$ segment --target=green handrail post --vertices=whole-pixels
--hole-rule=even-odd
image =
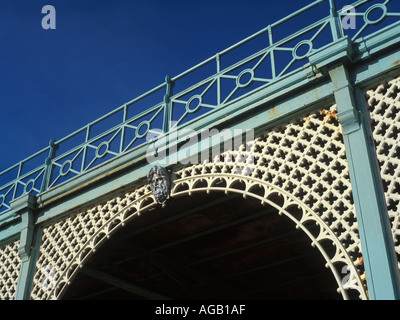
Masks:
[[[333,39],[335,41],[343,37],[344,35],[342,27],[341,20],[338,14],[335,0],[329,0],[330,6],[330,22]]]
[[[49,143],[50,149],[49,154],[45,161],[45,168],[41,187],[40,192],[46,191],[48,187],[51,174],[51,162],[54,157],[55,157],[57,149],[58,149],[58,145],[56,145],[56,141],[52,139],[51,139]]]
[[[165,133],[169,132],[171,119],[172,119],[172,107],[171,98],[173,94],[173,91],[174,83],[172,80],[171,76],[167,75],[165,78],[166,84],[166,93],[164,96],[164,102],[165,104],[164,109],[164,113],[163,132]]]

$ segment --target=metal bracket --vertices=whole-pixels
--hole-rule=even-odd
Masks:
[[[337,115],[342,126],[344,134],[349,134],[354,132],[360,129],[360,115],[353,98],[353,87],[350,82],[349,77],[347,71],[343,65],[338,66],[328,71],[331,78],[334,89],[335,100],[338,106],[338,111]]]
[[[322,73],[315,64],[311,64],[306,70],[307,78],[310,80],[314,80],[314,79],[319,77],[322,76]]]
[[[347,110],[346,110],[337,114],[338,117],[343,129],[343,133],[345,134],[349,134],[354,132],[360,129],[360,115],[359,111],[354,108],[351,109]]]

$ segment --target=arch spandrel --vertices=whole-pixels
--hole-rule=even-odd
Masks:
[[[225,153],[210,162],[192,165],[174,172],[175,179],[171,192],[171,198],[203,192],[213,192],[218,191],[239,193],[246,197],[255,197],[263,203],[275,207],[279,213],[288,217],[310,237],[312,245],[318,248],[327,262],[326,266],[332,270],[343,298],[348,298],[347,289],[354,289],[358,291],[361,299],[366,299],[365,285],[359,275],[363,273],[362,266],[358,263],[361,256],[360,241],[358,237],[357,226],[340,124],[337,120],[335,106],[317,111],[265,132],[252,143],[229,155]],[[146,185],[72,216],[44,229],[40,256],[38,260],[32,293],[32,299],[59,299],[65,290],[88,258],[114,233],[135,217],[156,206],[155,201],[148,186]],[[349,266],[353,278],[343,285],[342,266]],[[319,226],[319,232],[316,236],[308,230],[307,225],[310,222]],[[327,243],[335,247],[334,256],[329,256],[324,248]],[[276,199],[277,194],[282,199],[280,203]]]

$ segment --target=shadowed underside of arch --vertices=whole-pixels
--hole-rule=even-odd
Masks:
[[[361,299],[367,299],[365,285],[359,276],[364,272],[358,263],[361,253],[346,161],[340,126],[335,115],[335,106],[312,113],[264,133],[253,142],[230,153],[225,153],[210,162],[190,166],[174,171],[174,183],[171,192],[171,199],[178,199],[182,196],[221,191],[227,193],[233,193],[259,200],[261,204],[274,208],[278,214],[286,216],[311,239],[311,244],[319,250],[333,274],[336,281],[338,290],[345,299],[349,298],[348,290],[357,290]],[[146,213],[157,206],[148,186],[143,186],[85,211],[71,216],[43,229],[43,240],[37,265],[32,292],[32,299],[60,299],[74,278],[92,255],[109,238],[134,218]],[[351,276],[344,279],[343,266]],[[310,224],[318,228],[310,230]]]
[[[173,198],[191,194],[219,191],[227,193],[237,193],[247,197],[257,198],[263,204],[275,208],[278,214],[287,216],[294,222],[296,227],[305,232],[311,241],[311,245],[318,248],[326,261],[326,266],[332,271],[338,286],[338,290],[342,295],[344,299],[348,298],[348,289],[357,290],[361,298],[366,299],[364,287],[357,270],[345,249],[331,229],[314,213],[292,196],[283,191],[264,183],[247,177],[228,175],[223,177],[215,176],[200,175],[195,177],[188,177],[176,181],[172,194]],[[39,293],[39,286],[46,298],[55,299],[60,299],[70,283],[86,262],[101,246],[108,239],[116,232],[137,216],[144,214],[151,209],[157,207],[153,197],[148,188],[144,187],[125,198],[118,206],[117,201],[105,204],[102,209],[113,212],[97,231],[84,236],[85,244],[78,250],[71,252],[71,248],[67,249],[68,245],[63,248],[63,253],[72,258],[68,264],[63,266],[63,272],[58,275],[55,281],[51,280],[44,287],[48,290],[43,290],[43,284],[49,277],[51,270],[43,267],[44,265],[51,266],[55,265],[48,259],[42,261],[41,276],[36,282],[38,284],[32,293]],[[58,226],[49,230],[50,234],[64,233],[67,238],[73,235],[79,237],[79,231],[73,232],[73,227],[81,224],[85,219],[84,215],[79,219],[77,215],[74,219],[68,219]],[[345,284],[343,280],[342,266],[348,266],[351,276]],[[318,232],[308,230],[310,221],[318,227]],[[334,247],[333,256],[326,251],[326,245]],[[90,217],[92,223],[102,218]],[[50,250],[51,242],[43,244]],[[136,198],[132,201],[128,200],[131,196]],[[122,202],[125,206],[121,207]]]

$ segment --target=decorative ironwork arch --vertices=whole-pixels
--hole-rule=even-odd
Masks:
[[[265,182],[249,177],[234,174],[212,175],[204,175],[200,174],[193,177],[185,177],[176,182],[173,190],[172,190],[174,197],[201,192],[220,191],[238,193],[242,194],[244,198],[253,197],[261,201],[263,205],[267,204],[277,209],[279,214],[286,216],[295,223],[297,229],[301,229],[311,240],[311,245],[319,250],[326,261],[326,267],[330,268],[338,284],[338,292],[341,293],[344,299],[348,299],[347,289],[353,289],[358,291],[361,299],[366,299],[367,297],[364,285],[357,269],[343,245],[334,232],[320,217],[303,203],[287,192],[277,187]],[[343,283],[343,276],[335,267],[338,263],[342,263],[347,266],[352,276],[347,283]],[[322,244],[326,240],[330,242],[336,249],[333,257],[329,257]],[[315,237],[308,229],[307,224],[313,221],[319,228],[319,234]],[[277,203],[276,198],[280,198],[281,203]]]
[[[336,116],[336,109],[334,105],[327,109],[319,110],[267,131],[250,143],[241,146],[238,150],[228,151],[217,156],[212,160],[175,170],[170,197],[175,198],[200,192],[211,192],[218,191],[239,193],[246,197],[252,197],[276,208],[281,215],[285,215],[310,237],[312,245],[319,249],[326,261],[326,266],[331,269],[338,285],[338,290],[345,300],[349,298],[348,289],[357,290],[361,299],[367,299],[365,284],[359,275],[364,272],[358,263],[361,253],[360,243],[352,198],[341,128]],[[68,217],[43,229],[43,241],[41,246],[31,295],[32,299],[56,299],[60,298],[74,277],[92,254],[114,233],[131,220],[157,205],[149,186],[146,185],[113,198],[104,203]],[[307,227],[310,222],[319,226],[319,233],[315,236]],[[342,283],[345,275],[337,268],[341,266],[347,268],[346,273],[351,275],[346,283]],[[331,257],[324,248],[326,244],[334,247],[334,253]]]
[[[302,230],[311,240],[311,245],[319,250],[326,261],[326,267],[331,270],[338,285],[338,290],[345,300],[349,298],[347,290],[353,289],[358,291],[362,300],[367,298],[364,286],[356,267],[340,241],[326,223],[315,213],[297,199],[283,190],[269,184],[253,178],[234,174],[214,174],[206,175],[200,174],[196,176],[185,177],[175,181],[174,186],[171,192],[171,197],[178,197],[203,192],[223,191],[242,194],[244,198],[253,197],[260,200],[263,205],[267,204],[277,209],[280,215],[285,215],[294,222],[297,228]],[[109,238],[135,217],[157,206],[156,202],[149,188],[145,186],[122,198],[113,199],[105,204],[102,209],[111,210],[108,220],[96,231],[87,235],[86,243],[82,245],[57,279],[50,279],[49,275],[54,271],[51,265],[42,266],[40,279],[35,283],[43,288],[33,288],[34,297],[39,291],[46,292],[45,299],[60,299],[75,276],[79,273],[80,269],[90,257]],[[343,283],[343,275],[335,266],[340,263],[347,266],[351,276],[347,283]],[[335,255],[331,257],[326,253],[323,243],[327,239],[335,248]],[[316,237],[309,231],[307,226],[308,222],[313,222],[319,226],[319,233]],[[281,198],[281,203],[277,203],[276,198]],[[77,226],[78,222],[71,222],[72,224]]]

